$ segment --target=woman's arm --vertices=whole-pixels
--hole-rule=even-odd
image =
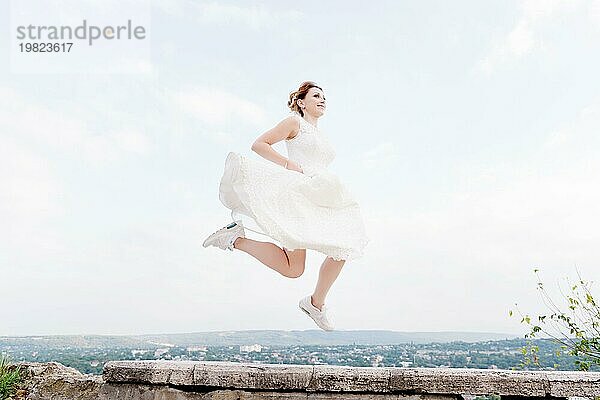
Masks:
[[[287,138],[293,137],[298,133],[299,127],[299,122],[292,116],[291,116],[284,119],[273,128],[259,136],[252,145],[251,149],[264,158],[277,164],[285,167],[287,161],[287,169],[302,172],[301,168],[293,161],[288,159],[280,154],[271,147],[271,145]]]

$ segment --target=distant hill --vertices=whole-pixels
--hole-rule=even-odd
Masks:
[[[0,336],[0,346],[27,346],[90,348],[152,348],[170,346],[195,346],[199,345],[214,346],[248,345],[256,343],[267,346],[322,345],[376,345],[414,343],[418,344],[433,343],[445,343],[459,341],[470,343],[520,338],[519,336],[511,334],[476,332],[403,332],[383,330],[341,330],[329,332],[318,330],[294,330],[290,331],[276,330],[248,330],[244,331],[221,331],[163,334],[129,335],[62,335],[40,336]]]

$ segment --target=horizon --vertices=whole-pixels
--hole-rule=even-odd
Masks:
[[[36,337],[65,336],[106,336],[113,337],[148,336],[166,336],[171,335],[175,336],[179,335],[202,334],[229,333],[249,333],[272,332],[297,332],[301,333],[306,332],[315,332],[322,333],[320,329],[316,328],[308,329],[296,329],[288,330],[266,329],[230,330],[200,331],[180,332],[141,333],[143,334],[97,334],[93,333],[81,334],[67,334],[35,335],[0,335],[0,338],[13,338]],[[353,329],[351,330],[336,330],[335,332],[341,333],[364,332],[386,332],[413,335],[422,334],[426,335],[429,334],[433,335],[438,334],[473,335],[506,336],[506,338],[500,339],[487,339],[481,341],[498,341],[503,340],[524,339],[516,334],[498,332],[456,331],[403,331],[371,329]],[[543,336],[539,339],[546,339]],[[455,341],[462,341],[460,340],[452,340]]]

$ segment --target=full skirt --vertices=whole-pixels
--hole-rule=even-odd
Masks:
[[[336,175],[324,169],[310,175],[286,169],[267,160],[256,160],[231,151],[226,158],[224,171],[219,186],[219,200],[233,212],[245,215],[253,219],[263,233],[278,242],[288,250],[303,249],[310,249],[320,252],[337,260],[350,260],[362,257],[364,249],[369,241],[359,206],[354,197]]]

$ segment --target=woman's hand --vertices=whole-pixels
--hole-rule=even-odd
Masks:
[[[299,164],[292,160],[288,160],[287,165],[287,169],[290,170],[296,171],[302,173],[303,173],[303,171]]]

